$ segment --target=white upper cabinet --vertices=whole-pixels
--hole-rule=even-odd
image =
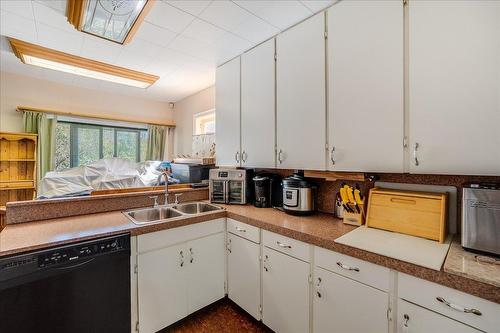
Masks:
[[[412,152],[410,163],[410,172],[417,173],[495,175],[500,175],[500,1],[409,1],[409,68],[410,148]]]
[[[241,56],[241,146],[242,152],[241,157],[243,166],[271,168],[275,167],[275,62],[274,58],[275,50],[275,43],[273,38],[246,53]]]
[[[327,163],[329,169],[339,171],[403,172],[404,160],[403,140],[404,136],[403,72],[404,66],[403,61],[404,57],[403,6],[402,1],[348,1],[339,2],[328,10],[328,51],[329,143],[329,151]]]
[[[326,166],[325,161],[326,128],[325,83],[325,42],[324,37],[325,23],[324,13],[320,13],[277,36],[276,42],[277,62],[277,168],[291,168],[324,170]]]
[[[216,75],[216,156],[216,162],[218,166],[240,166],[240,58],[238,57],[217,68]]]

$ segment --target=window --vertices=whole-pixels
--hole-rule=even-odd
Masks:
[[[194,135],[211,134],[215,133],[215,111],[213,110],[209,110],[211,111],[202,112],[194,115]]]
[[[144,161],[146,157],[147,137],[147,129],[118,127],[70,122],[58,122],[56,129],[55,170],[62,170],[67,168],[90,164],[100,159],[105,158],[117,157],[137,162]]]

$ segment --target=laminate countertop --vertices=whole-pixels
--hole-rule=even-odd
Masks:
[[[194,217],[187,217],[174,221],[139,226],[134,224],[120,212],[110,212],[7,225],[0,235],[0,257],[99,237],[127,233],[133,236],[156,231],[192,224],[217,218],[228,217],[276,233],[380,265],[477,296],[500,304],[500,291],[498,267],[485,269],[477,269],[473,266],[462,267],[456,264],[460,257],[470,255],[454,242],[441,272],[337,243],[335,239],[355,229],[355,226],[346,225],[332,215],[320,213],[305,217],[288,215],[278,210],[269,208],[257,208],[249,206],[224,205],[225,210]],[[495,265],[493,262],[486,265]]]

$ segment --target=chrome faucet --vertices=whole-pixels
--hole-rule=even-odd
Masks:
[[[165,176],[165,185],[164,197],[165,197],[164,201],[164,205],[168,205],[168,173],[167,171],[163,171],[158,177],[157,182],[157,186],[160,186],[161,184],[162,177]]]

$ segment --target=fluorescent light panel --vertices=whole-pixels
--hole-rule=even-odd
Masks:
[[[24,63],[50,69],[64,72],[82,76],[116,83],[140,88],[146,88],[150,86],[150,83],[140,81],[112,75],[100,72],[78,67],[35,57],[33,56],[23,55]]]
[[[80,57],[68,54],[15,39],[9,38],[9,41],[15,54],[23,63],[49,69],[60,71],[77,75],[140,88],[146,88],[158,80],[158,76],[136,71]]]

